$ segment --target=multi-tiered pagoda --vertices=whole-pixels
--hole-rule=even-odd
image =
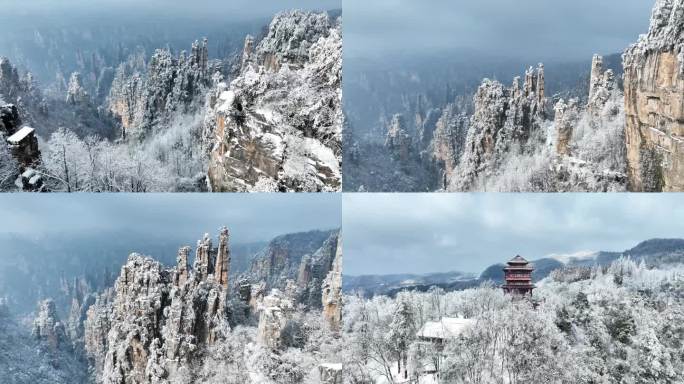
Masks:
[[[534,269],[529,262],[519,255],[517,255],[507,263],[508,265],[504,268],[505,276],[505,283],[502,287],[505,293],[524,295],[531,295],[535,286],[532,282],[532,273]]]

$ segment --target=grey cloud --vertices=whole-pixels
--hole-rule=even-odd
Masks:
[[[332,229],[340,226],[340,196],[333,194],[294,194],[290,195],[270,194],[77,194],[33,195],[5,194],[0,197],[0,211],[3,215],[0,233],[11,233],[36,236],[61,234],[120,233],[127,231],[142,234],[193,239],[206,232],[213,234],[221,225],[228,225],[236,242],[266,241],[280,234],[319,229]]]
[[[62,15],[74,14],[95,16],[114,11],[122,15],[131,17],[141,13],[147,13],[165,17],[172,16],[225,18],[227,20],[234,20],[238,18],[250,18],[270,16],[279,11],[292,8],[323,10],[341,8],[341,0],[265,0],[261,1],[239,0],[197,0],[193,1],[177,0],[99,0],[95,1],[89,0],[0,0],[0,5],[5,15],[15,14],[45,16],[57,14]]]
[[[417,272],[422,273],[454,270],[480,272],[488,265],[504,261],[518,253],[533,259],[556,253],[567,254],[582,251],[620,251],[630,248],[639,242],[654,237],[684,237],[684,224],[679,218],[684,217],[684,201],[679,194],[644,195],[640,194],[613,194],[607,195],[579,194],[348,194],[343,197],[343,217],[345,260],[345,273],[351,275]]]
[[[346,0],[344,4],[345,20],[345,54],[351,58],[402,52],[413,55],[463,49],[475,50],[498,56],[532,59],[584,59],[593,53],[608,53],[619,52],[636,40],[639,34],[647,31],[650,12],[654,1],[638,0],[586,0],[564,1],[532,0],[469,0],[465,1],[443,0],[422,1],[408,0],[378,0],[374,1]]]

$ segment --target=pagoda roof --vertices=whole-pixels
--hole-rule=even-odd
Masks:
[[[515,257],[508,262],[508,264],[525,264],[529,263],[528,261],[521,256],[520,255],[516,255]]]

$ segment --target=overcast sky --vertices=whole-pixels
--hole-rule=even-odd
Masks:
[[[340,195],[334,194],[232,194],[42,194],[0,194],[0,211],[2,215],[0,233],[14,233],[34,236],[61,234],[67,235],[110,232],[119,233],[145,234],[194,239],[206,232],[214,235],[221,226],[225,225],[229,227],[233,241],[239,243],[267,241],[278,235],[316,229],[331,229],[340,227]]]
[[[341,0],[196,0],[190,1],[182,0],[39,0],[0,0],[0,5],[3,15],[7,16],[16,15],[53,15],[57,17],[70,14],[90,14],[94,16],[116,12],[131,16],[142,13],[152,14],[160,16],[181,16],[185,18],[198,17],[224,18],[230,20],[269,17],[280,11],[288,9],[304,9],[327,10],[341,8]]]
[[[381,57],[386,54],[402,52],[409,55],[419,55],[463,48],[480,50],[490,54],[534,60],[546,60],[550,58],[588,60],[593,53],[610,53],[621,52],[641,34],[646,32],[654,0],[574,0],[570,1],[536,0],[431,0],[427,1],[409,0],[344,0],[344,49],[347,58],[374,56]]]
[[[624,251],[649,238],[684,238],[684,194],[504,194],[499,193],[479,194],[356,194],[343,195],[344,273],[350,275],[406,273],[425,273],[445,271],[462,271],[478,273],[491,264],[504,262],[518,254],[530,259],[536,259],[552,254],[566,254],[584,251]]]

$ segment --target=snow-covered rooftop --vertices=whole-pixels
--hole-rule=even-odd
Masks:
[[[446,339],[455,337],[461,334],[467,328],[475,323],[475,320],[471,319],[443,317],[440,321],[429,321],[425,323],[417,333],[416,336],[420,338],[441,339]]]
[[[34,132],[34,128],[32,128],[28,126],[23,126],[20,130],[16,132],[7,139],[7,141],[11,144],[17,144],[19,143],[25,138],[29,135]]]

